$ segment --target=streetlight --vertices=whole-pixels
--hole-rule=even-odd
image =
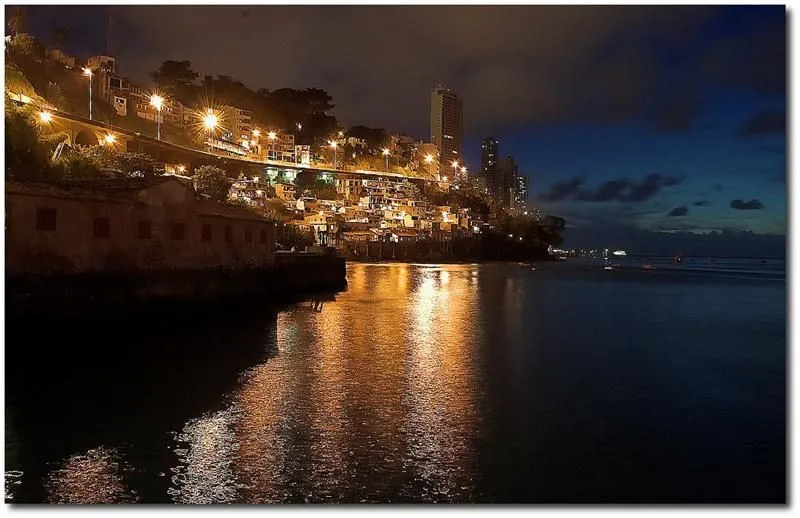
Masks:
[[[452,163],[452,165],[454,169],[454,181],[457,180],[458,174],[458,169],[459,165],[457,161],[455,159]]]
[[[150,105],[154,107],[157,112],[157,140],[160,140],[161,112],[161,110],[164,102],[164,98],[154,93],[150,98]]]
[[[83,74],[89,78],[89,120],[92,120],[92,79],[93,73],[91,69],[86,66],[83,70]]]
[[[218,117],[214,114],[213,110],[209,108],[203,118],[203,123],[204,127],[208,130],[209,138],[211,141],[212,134],[218,123]],[[210,148],[212,143],[209,143]]]
[[[329,142],[334,151],[334,158],[333,167],[336,168],[337,147],[337,143],[334,141],[332,140]]]
[[[258,138],[260,135],[260,131],[258,129],[254,129],[252,132],[252,136]]]
[[[389,170],[389,159],[390,151],[388,148],[384,148],[382,154],[383,154],[385,158],[385,162],[386,172],[390,171]]]
[[[116,141],[116,137],[115,136],[111,134],[107,134],[104,138],[105,142],[106,143],[110,145],[114,143]]]
[[[186,167],[183,165],[179,165],[178,168],[177,168],[180,173],[184,173],[186,171]]]
[[[428,174],[432,174],[431,167],[432,164],[434,159],[433,155],[429,154],[427,154],[425,158],[425,161],[428,165]]]
[[[47,111],[41,111],[39,114],[39,118],[41,122],[45,123],[49,123],[51,122],[53,117],[52,113],[51,113]]]
[[[277,135],[275,131],[269,131],[267,136],[270,140],[270,148],[273,160],[277,158],[275,151],[275,146],[274,146]]]

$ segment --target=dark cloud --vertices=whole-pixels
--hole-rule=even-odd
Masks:
[[[735,199],[730,202],[730,207],[737,210],[759,210],[765,207],[761,201],[757,199],[752,199],[746,202],[740,199]]]
[[[702,206],[706,206],[710,205],[710,202],[706,200],[700,200],[702,201],[697,201],[693,203],[694,206],[698,206],[698,207]]]
[[[756,114],[745,124],[741,131],[741,136],[750,137],[773,134],[782,134],[786,132],[786,115],[785,111],[769,111]]]
[[[572,198],[579,193],[584,182],[584,178],[576,177],[564,182],[559,182],[553,185],[551,189],[548,193],[544,193],[539,197],[543,200],[548,201],[560,201]]]
[[[248,17],[241,10],[215,6],[116,6],[112,8],[119,22],[119,56],[124,72],[142,79],[164,59],[188,59],[201,74],[229,74],[253,88],[320,87],[330,91],[337,106],[335,114],[348,124],[361,123],[424,134],[427,130],[430,89],[439,82],[454,88],[465,101],[465,126],[479,133],[529,123],[552,123],[572,121],[615,123],[650,115],[654,104],[653,91],[670,73],[660,65],[661,56],[647,41],[658,38],[662,43],[679,45],[687,33],[694,33],[718,11],[708,6],[431,6],[254,6],[247,7]],[[657,126],[671,128],[685,124],[679,117],[668,121],[661,112]],[[683,105],[691,96],[677,100]]]
[[[656,196],[662,187],[668,187],[677,185],[681,183],[682,179],[671,177],[664,177],[655,173],[647,176],[640,184],[632,186],[631,191],[623,201],[634,202],[644,202]]]
[[[106,9],[114,15],[115,49],[121,73],[148,84],[148,73],[165,60],[190,60],[199,74],[224,74],[239,79],[253,89],[324,87],[334,98],[336,116],[346,124],[364,124],[427,136],[430,89],[439,82],[454,88],[464,100],[466,131],[478,134],[513,130],[516,125],[574,122],[612,124],[642,119],[658,130],[673,131],[689,128],[699,112],[708,77],[722,85],[770,93],[785,92],[785,7],[773,6],[744,8],[724,6],[561,6],[530,5],[498,6],[287,6],[283,5],[235,7],[205,5],[167,6],[116,6],[102,8],[74,6],[33,6],[30,14],[47,22],[38,24],[45,39],[56,25],[66,25],[71,33],[69,45],[85,57],[105,51]],[[730,15],[744,28],[711,33],[709,27],[725,24]],[[769,23],[741,22],[752,13]]]
[[[728,37],[718,40],[708,52],[705,62],[707,72],[711,79],[724,86],[741,88],[765,94],[785,94],[786,90],[787,49],[787,20],[785,6],[777,6],[780,10],[770,11],[772,18],[749,29],[741,28]],[[736,8],[755,14],[753,6],[740,6]]]
[[[615,179],[603,183],[595,189],[583,188],[584,179],[576,177],[564,182],[555,183],[549,192],[541,195],[541,199],[547,201],[557,201],[572,199],[579,201],[598,202],[618,201],[628,203],[639,203],[647,201],[655,197],[663,187],[675,186],[682,182],[682,178],[672,177],[666,177],[653,173],[646,176],[640,183],[627,179]]]
[[[714,190],[718,192],[722,192],[724,190],[724,186],[721,184],[716,184],[711,188]]]
[[[564,182],[557,182],[548,192],[541,195],[541,199],[547,201],[558,201],[570,199],[581,201],[599,202],[616,201],[627,203],[639,203],[650,200],[656,196],[663,187],[670,187],[681,184],[682,178],[663,176],[659,174],[653,173],[646,176],[642,181],[636,182],[625,178],[621,178],[604,182],[595,189],[583,188],[584,178],[573,178]]]
[[[667,216],[672,217],[677,217],[684,216],[688,215],[688,209],[685,205],[681,207],[677,207],[671,210],[667,215]]]
[[[620,180],[612,180],[602,184],[595,190],[586,190],[579,192],[575,199],[582,201],[586,201],[603,202],[623,199],[627,191],[631,188],[632,184],[629,180],[622,179]]]

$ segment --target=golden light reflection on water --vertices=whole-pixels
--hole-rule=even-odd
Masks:
[[[96,504],[131,503],[137,500],[136,494],[126,487],[123,477],[121,462],[117,451],[109,448],[99,447],[82,454],[74,455],[65,461],[62,466],[50,472],[45,483],[48,503],[77,504]]]
[[[237,447],[231,427],[238,416],[235,406],[223,411],[188,422],[176,439],[181,446],[174,451],[179,457],[179,465],[173,469],[172,486],[168,491],[174,502],[200,504],[236,502],[238,498],[238,492],[232,465],[237,453]]]
[[[480,385],[474,354],[477,279],[472,276],[472,268],[463,266],[355,265],[348,268],[349,289],[315,312],[307,303],[281,313],[277,320],[277,355],[250,370],[232,395],[232,409],[186,426],[183,436],[192,447],[183,459],[181,501],[238,499],[243,502],[469,501],[471,497],[475,457],[473,444],[477,423],[476,387]]]

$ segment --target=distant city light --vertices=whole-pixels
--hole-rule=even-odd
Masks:
[[[337,147],[337,143],[334,141],[329,141],[330,147],[335,148]]]
[[[260,136],[260,131],[258,129],[254,129],[252,132],[253,137],[257,137],[256,138]]]
[[[388,156],[390,154],[390,150],[388,148],[384,148],[382,152],[382,153],[384,156]]]
[[[105,137],[105,142],[108,144],[112,144],[116,141],[116,137],[115,136],[111,134],[107,134]]]
[[[47,111],[41,111],[39,115],[40,121],[46,123],[52,122],[53,114]]]
[[[83,74],[90,77],[94,74],[93,73],[91,69],[87,67],[84,67],[83,70]]]
[[[272,140],[275,140],[277,135],[276,136],[276,132],[272,131],[271,131],[269,132],[268,133],[268,138]]]
[[[178,171],[182,173],[186,171],[186,167],[183,165],[179,165],[177,169]]]
[[[429,155],[426,155],[425,161],[428,163],[432,163],[434,159],[432,155],[428,154]]]

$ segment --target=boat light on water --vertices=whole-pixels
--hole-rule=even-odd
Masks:
[[[615,256],[627,256],[627,255],[626,251],[622,250],[616,250],[618,251],[614,251],[611,253]]]

